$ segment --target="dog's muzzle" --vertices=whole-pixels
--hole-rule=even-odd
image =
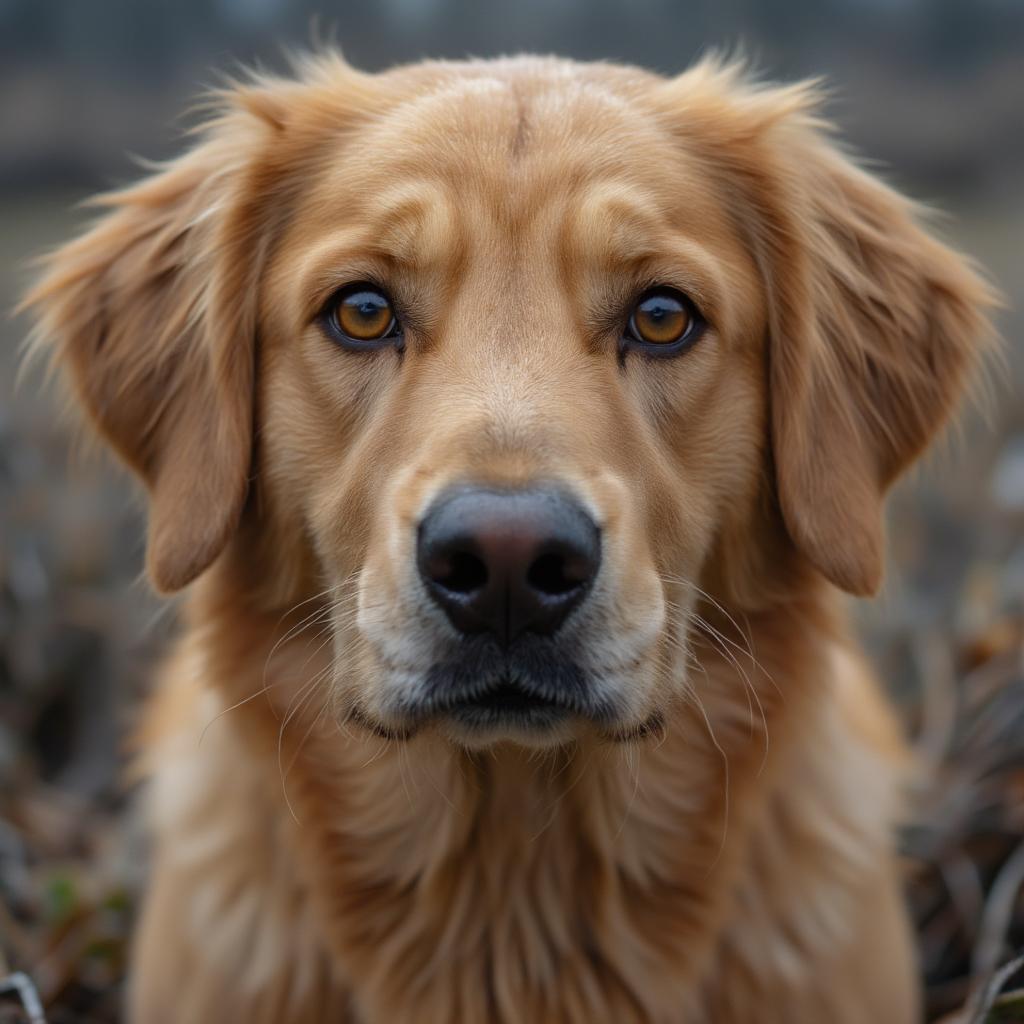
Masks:
[[[464,487],[443,492],[422,518],[417,537],[417,566],[424,587],[459,635],[446,659],[430,667],[422,696],[406,712],[416,717],[446,715],[468,725],[494,725],[505,722],[542,727],[574,714],[600,718],[605,712],[589,694],[586,679],[560,635],[568,617],[584,603],[601,566],[601,530],[576,500],[557,488],[504,490]]]

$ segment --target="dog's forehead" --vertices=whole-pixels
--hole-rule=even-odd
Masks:
[[[606,238],[680,220],[717,219],[714,187],[700,161],[685,150],[654,104],[645,103],[645,81],[631,82],[628,90],[576,71],[577,66],[556,64],[537,69],[498,64],[492,73],[455,74],[415,90],[382,115],[368,120],[336,142],[335,159],[326,163],[316,202],[320,210],[342,202],[349,217],[371,224],[404,252],[414,245],[407,227],[433,224],[435,242],[455,235],[455,219],[478,234],[488,230],[504,239],[540,221],[552,224],[568,206],[587,222],[583,234],[607,252]]]
[[[442,65],[449,70],[424,83],[417,79],[399,91],[399,98],[381,124],[389,122],[407,134],[410,142],[468,143],[471,147],[486,147],[494,156],[521,157],[536,149],[531,143],[546,145],[558,137],[566,138],[580,131],[610,130],[624,120],[635,121],[646,95],[659,79],[639,73],[625,86],[609,68],[606,75],[599,66],[574,64],[570,62],[521,59],[515,60]],[[442,141],[437,138],[438,129],[447,135]]]
[[[538,309],[560,288],[596,297],[641,276],[671,282],[713,312],[750,277],[739,233],[714,172],[697,147],[689,148],[650,95],[655,86],[640,78],[624,88],[556,65],[540,74],[490,74],[482,64],[474,74],[454,74],[412,89],[383,112],[369,112],[353,126],[324,133],[315,173],[304,187],[303,205],[289,225],[282,258],[301,310],[315,308],[345,279],[374,278],[393,282],[398,273],[406,294],[416,293],[418,305],[440,295],[469,294],[500,303],[513,287]]]

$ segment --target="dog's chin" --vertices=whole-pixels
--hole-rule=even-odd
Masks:
[[[590,737],[599,742],[616,744],[640,742],[662,736],[664,731],[664,716],[658,711],[641,720],[594,723],[571,715],[522,718],[503,717],[487,720],[450,717],[436,722],[436,728],[443,737],[456,745],[469,749],[481,749],[507,743],[536,750],[549,750],[577,743],[584,737]]]
[[[347,720],[382,739],[409,740],[420,735],[433,734],[460,747],[479,749],[502,743],[511,743],[537,749],[558,747],[575,741],[590,725],[584,717],[557,702],[527,694],[511,684],[500,684],[484,692],[431,707],[400,712],[356,707],[349,712]]]
[[[468,708],[453,711],[435,719],[433,726],[444,739],[456,745],[470,750],[487,748],[504,743],[535,749],[551,749],[567,745],[578,739],[582,724],[568,712],[547,709],[503,711]]]
[[[484,696],[459,701],[428,714],[397,714],[357,707],[348,712],[347,721],[381,739],[392,741],[407,741],[419,736],[433,734],[461,748],[479,750],[502,744],[510,744],[536,750],[550,750],[576,743],[588,736],[600,742],[629,743],[663,736],[665,718],[659,710],[641,717],[589,716],[551,702],[526,697],[513,686],[501,686]]]

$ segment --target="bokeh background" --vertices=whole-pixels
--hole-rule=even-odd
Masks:
[[[1005,360],[991,371],[984,416],[969,413],[959,434],[895,493],[890,512],[890,574],[882,598],[857,610],[864,636],[901,706],[933,779],[921,788],[905,841],[932,1017],[963,1004],[969,985],[1024,942],[1019,890],[1024,871],[1024,538],[1024,324],[1018,302],[1024,280],[1024,4],[1017,0],[551,0],[388,0],[314,3],[277,0],[0,0],[0,308],[11,309],[31,275],[30,258],[68,238],[89,216],[75,205],[92,192],[129,182],[140,173],[136,158],[162,159],[181,151],[194,97],[240,64],[286,69],[286,51],[336,40],[353,63],[367,70],[431,56],[462,57],[528,51],[628,61],[672,74],[712,47],[743,53],[772,79],[824,76],[833,91],[828,110],[847,138],[895,185],[947,212],[939,231],[984,266],[1009,303],[997,324],[1006,341]],[[0,976],[17,968],[29,972],[53,1022],[113,1021],[122,981],[124,944],[146,863],[125,771],[127,734],[153,660],[173,629],[173,610],[154,600],[141,578],[142,508],[126,478],[100,458],[79,458],[57,402],[32,373],[18,381],[19,348],[29,326],[17,316],[0,319]],[[0,995],[0,1021],[21,1019],[15,1003]]]

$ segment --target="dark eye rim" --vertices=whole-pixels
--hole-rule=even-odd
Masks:
[[[404,331],[395,304],[385,288],[372,280],[361,280],[348,283],[335,291],[326,302],[317,317],[320,326],[330,339],[345,349],[365,352],[388,348],[397,349],[400,353],[404,348]],[[336,314],[339,305],[347,296],[364,291],[377,293],[386,301],[392,312],[392,319],[387,331],[378,338],[370,339],[358,339],[347,334],[341,327]]]
[[[620,354],[624,356],[627,351],[635,350],[653,358],[671,358],[679,355],[693,347],[707,329],[708,323],[693,300],[677,288],[666,285],[655,285],[644,290],[631,304],[627,321],[620,344]],[[688,312],[690,320],[689,325],[678,340],[666,343],[650,342],[640,337],[635,325],[634,315],[637,307],[649,298],[659,294],[668,294],[681,303]]]

